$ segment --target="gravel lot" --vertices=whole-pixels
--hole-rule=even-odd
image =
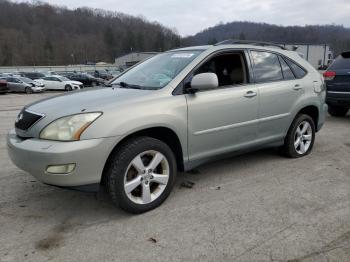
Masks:
[[[11,94],[0,97],[0,261],[188,261],[350,261],[350,117],[342,118],[328,117],[325,126],[317,136],[313,154],[302,159],[292,160],[281,157],[273,150],[265,150],[200,166],[198,172],[179,174],[176,186],[167,201],[156,210],[137,216],[124,213],[113,206],[106,193],[102,191],[97,194],[77,192],[56,188],[42,184],[26,173],[15,167],[9,160],[6,149],[6,134],[13,125],[15,117],[23,105],[41,98],[51,96],[55,93],[29,95]],[[179,186],[185,181],[195,182],[193,189]]]

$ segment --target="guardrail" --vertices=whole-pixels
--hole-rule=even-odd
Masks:
[[[24,72],[30,72],[34,71],[39,72],[45,72],[49,71],[62,72],[69,71],[67,72],[75,71],[79,72],[90,71],[108,69],[113,70],[119,68],[115,65],[111,64],[107,65],[78,65],[56,66],[20,66],[4,67],[0,67],[0,73]]]

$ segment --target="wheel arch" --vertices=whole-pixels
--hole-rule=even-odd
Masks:
[[[159,140],[165,143],[170,147],[174,154],[176,159],[177,167],[178,171],[184,171],[183,149],[179,137],[175,131],[168,127],[160,126],[150,127],[135,131],[129,134],[124,137],[114,146],[107,159],[104,166],[102,176],[102,181],[104,181],[104,177],[105,175],[113,155],[120,147],[121,144],[126,143],[130,139],[137,137],[146,136],[154,138]]]
[[[315,125],[316,131],[318,131],[317,129],[319,117],[319,110],[317,106],[313,105],[309,105],[304,107],[297,112],[296,116],[300,114],[305,114],[310,116],[313,120]]]

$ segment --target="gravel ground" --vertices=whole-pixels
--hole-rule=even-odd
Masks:
[[[189,261],[350,261],[350,116],[343,118],[328,117],[325,126],[317,135],[313,153],[305,158],[292,160],[281,157],[273,149],[261,151],[204,165],[198,168],[197,172],[179,174],[175,188],[166,202],[157,209],[142,215],[129,215],[115,208],[104,191],[95,194],[64,190],[42,184],[10,162],[6,150],[6,134],[13,125],[15,117],[23,105],[55,93],[30,95],[10,94],[0,97],[0,261]],[[195,182],[192,188],[180,187],[185,180]]]

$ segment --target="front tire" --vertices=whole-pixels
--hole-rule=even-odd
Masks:
[[[142,213],[153,209],[161,205],[169,195],[174,185],[177,170],[176,167],[176,160],[174,154],[167,144],[157,139],[149,137],[138,137],[129,140],[122,144],[120,148],[110,157],[110,164],[106,174],[107,186],[111,198],[115,205],[130,213]]]
[[[329,114],[336,117],[343,117],[347,114],[348,110],[347,108],[339,107],[329,106],[328,109]]]
[[[72,87],[70,85],[66,85],[65,88],[66,91],[72,91]]]
[[[25,93],[28,94],[32,94],[33,92],[33,91],[30,87],[26,87],[25,89]]]
[[[313,119],[309,115],[301,114],[295,118],[290,127],[286,136],[284,145],[282,148],[282,153],[286,156],[292,158],[297,158],[302,157],[308,155],[311,151],[313,147],[315,139],[315,124]]]

